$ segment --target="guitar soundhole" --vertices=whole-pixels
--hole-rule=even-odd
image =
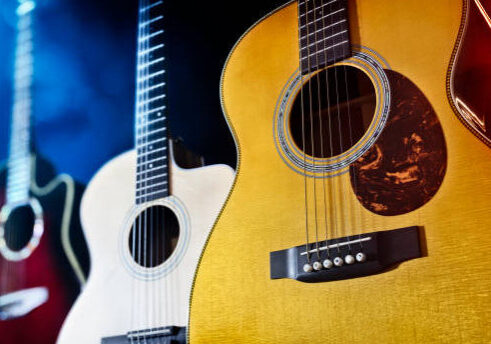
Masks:
[[[13,251],[19,251],[27,246],[33,235],[35,215],[30,205],[25,205],[14,208],[10,213],[5,225],[5,240],[9,249]]]
[[[369,127],[375,113],[376,99],[374,86],[368,76],[358,68],[343,65],[329,68],[322,71],[311,77],[303,86],[303,90],[298,93],[293,103],[290,118],[290,132],[295,143],[304,153],[317,158],[326,158],[338,155],[348,150],[361,139]],[[303,96],[303,115],[301,105]]]
[[[135,220],[132,228],[130,232],[128,243],[131,255],[136,263],[145,268],[150,268],[158,266],[164,263],[173,253],[177,245],[180,232],[178,219],[172,210],[166,207],[158,205],[147,208],[141,212]]]

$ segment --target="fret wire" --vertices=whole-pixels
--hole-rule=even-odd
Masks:
[[[338,43],[334,45],[328,47],[323,50],[319,51],[317,51],[301,58],[303,60],[309,57],[317,54],[322,53],[327,50],[334,48],[340,45],[348,42],[348,40],[344,40],[344,41]]]
[[[337,25],[347,21],[346,19],[342,19],[337,22],[333,23],[315,31],[311,32],[307,35],[304,35],[299,39],[302,40],[308,39],[308,37],[321,31],[325,30],[329,28]]]
[[[155,179],[165,177],[169,174],[165,173],[163,173],[163,174],[155,176],[153,176],[149,178],[142,178],[144,179],[137,180],[137,183],[145,182],[149,182],[147,181]]]
[[[150,103],[158,100],[161,99],[165,98],[167,96],[164,94],[159,96],[158,96],[148,99],[147,100],[138,102],[138,105],[139,107],[144,106]]]
[[[137,175],[140,175],[145,173],[149,173],[156,170],[162,169],[166,169],[169,167],[167,166],[160,166],[146,170],[142,171],[136,171]]]
[[[165,157],[157,157],[159,158],[154,158],[154,159],[142,162],[137,162],[140,164],[148,164],[158,161],[166,160]]]
[[[149,185],[142,187],[137,187],[137,192],[140,191],[140,192],[145,190],[151,188],[163,185],[165,185],[169,182],[165,181],[164,181],[159,183],[158,183],[150,185]]]
[[[320,17],[311,22],[310,22],[307,24],[301,25],[300,28],[303,28],[307,26],[308,25],[312,25],[319,20],[324,19],[330,16],[345,10],[345,8],[342,8],[338,10],[330,13],[322,17]]]
[[[139,198],[143,198],[143,197],[147,198],[153,195],[163,193],[168,191],[167,187],[166,189],[165,187],[164,189],[157,191],[149,193],[146,193],[143,195],[136,196]]]
[[[164,16],[160,15],[156,17],[140,24],[139,27],[141,28],[151,24],[163,18],[163,17]]]
[[[304,50],[310,47],[311,46],[319,44],[326,40],[330,39],[339,35],[347,32],[347,30],[343,30],[330,36],[325,37],[315,42],[314,42],[307,46],[301,48],[301,50]]]
[[[147,50],[139,51],[138,54],[140,56],[142,56],[147,54],[156,50],[164,47],[164,44],[159,44],[151,48],[145,49]]]
[[[145,7],[141,8],[139,12],[142,13],[149,10],[154,7],[159,5],[163,3],[164,2],[160,0],[155,3],[149,5]]]
[[[164,58],[162,57],[155,59],[141,65],[137,68],[140,70],[144,69],[150,66],[160,62],[164,61]]]
[[[160,138],[152,141],[146,142],[143,144],[141,143],[137,144],[137,148],[142,148],[140,147],[148,146],[148,145],[160,142],[167,140],[167,137],[162,137],[164,138]]]
[[[143,36],[139,38],[139,42],[141,43],[146,41],[163,33],[164,31],[162,30],[160,30],[146,36]]]
[[[145,116],[152,113],[164,110],[165,108],[166,110],[166,106],[164,105],[162,106],[161,107],[146,111],[142,112],[140,112],[139,111],[138,116]]]
[[[316,10],[318,10],[335,2],[340,1],[338,0],[333,0],[329,2],[324,4],[319,7],[315,9],[310,10],[306,13],[301,14],[300,17],[300,18]]]
[[[140,83],[146,81],[159,75],[161,75],[165,73],[165,71],[163,70],[156,72],[148,75],[142,78],[138,78],[138,83]]]
[[[148,121],[137,125],[137,129],[139,130],[144,127],[147,127],[151,125],[165,120],[167,118],[164,116],[159,118],[158,118],[154,120]]]

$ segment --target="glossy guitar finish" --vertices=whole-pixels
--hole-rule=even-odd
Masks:
[[[463,123],[479,138],[489,146],[491,146],[491,103],[489,99],[491,92],[491,0],[464,0],[464,8],[461,26],[450,68],[448,88],[449,96],[455,111]]]
[[[358,278],[312,284],[286,279],[270,279],[269,253],[305,244],[304,177],[283,152],[289,145],[278,145],[277,115],[289,93],[289,84],[299,66],[297,1],[290,3],[261,20],[242,37],[231,53],[224,69],[221,91],[224,111],[238,144],[239,156],[238,172],[233,190],[207,244],[198,269],[192,294],[189,343],[489,343],[491,339],[488,329],[491,309],[490,238],[491,159],[489,149],[475,139],[453,114],[445,93],[445,81],[454,43],[459,30],[462,8],[461,1],[374,1],[349,1],[351,44],[359,49],[344,63],[354,65],[358,51],[379,60],[389,78],[391,91],[390,110],[384,129],[375,144],[352,166],[351,172],[327,179],[336,191],[334,196],[342,214],[335,219],[343,234],[329,238],[414,226],[423,226],[424,257],[407,261],[384,273]],[[309,218],[314,219],[313,182],[308,176]],[[352,179],[353,174],[359,175],[356,198]],[[377,92],[377,104],[384,104],[384,95]],[[413,203],[404,196],[407,192],[419,202]],[[322,190],[322,178],[317,178],[317,190]],[[322,198],[319,194],[315,203],[322,209]],[[318,227],[324,228],[322,216]],[[311,229],[309,240],[315,239]]]
[[[19,292],[31,288],[43,288],[43,293],[48,292],[48,298],[26,315],[17,318],[0,321],[0,341],[5,344],[28,343],[50,344],[55,342],[64,319],[80,290],[80,283],[70,265],[74,263],[79,276],[83,278],[83,272],[78,261],[74,259],[74,248],[77,253],[85,252],[85,258],[87,258],[86,248],[82,246],[84,242],[81,233],[79,219],[77,213],[81,195],[81,190],[68,175],[60,175],[54,178],[53,169],[45,160],[33,158],[33,163],[36,167],[31,184],[31,197],[38,200],[43,212],[44,231],[40,238],[39,244],[34,250],[29,257],[20,261],[10,261],[0,254],[0,296],[15,292]],[[2,174],[2,185],[5,186],[5,174]],[[82,265],[86,269],[88,261],[83,261]],[[77,244],[72,246],[71,241],[76,239]]]

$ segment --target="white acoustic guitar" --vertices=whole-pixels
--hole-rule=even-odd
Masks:
[[[234,177],[233,169],[225,165],[215,165],[192,169],[183,169],[176,165],[167,133],[167,119],[169,115],[165,103],[165,84],[162,1],[141,0],[139,7],[135,136],[135,149],[119,156],[105,165],[91,181],[82,200],[81,211],[82,223],[90,251],[92,266],[87,285],[67,317],[58,340],[59,344],[96,343],[185,343],[190,293],[195,271],[205,242],[230,190]]]

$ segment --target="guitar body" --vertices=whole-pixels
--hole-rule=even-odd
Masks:
[[[377,109],[387,104],[387,119],[380,135],[372,146],[347,169],[327,178],[307,178],[308,189],[309,241],[314,242],[314,203],[322,210],[323,179],[335,193],[338,235],[329,234],[331,238],[412,226],[424,228],[423,245],[427,249],[423,257],[405,262],[386,272],[364,277],[318,283],[303,283],[290,279],[270,279],[270,253],[306,243],[304,176],[285,152],[292,144],[278,136],[282,117],[288,116],[289,97],[296,90],[292,83],[298,75],[299,60],[297,2],[290,3],[272,13],[253,26],[234,47],[224,68],[221,91],[225,114],[238,144],[239,160],[236,182],[222,213],[210,237],[199,265],[193,289],[190,318],[190,343],[489,343],[491,339],[489,331],[491,312],[490,236],[491,162],[489,148],[474,138],[455,116],[446,96],[445,81],[454,43],[459,31],[462,8],[461,1],[373,1],[348,1],[353,56],[340,64],[361,67],[369,74],[374,68],[364,66],[364,58],[378,61],[370,66],[382,66],[383,72],[374,73],[371,81],[386,92],[377,92]],[[324,228],[324,217],[320,216],[318,228]],[[382,75],[389,84],[376,80]],[[285,138],[290,135],[291,129],[283,131]],[[314,182],[318,193],[314,200]],[[318,240],[325,237],[323,229]]]
[[[466,127],[490,147],[491,145],[491,105],[488,96],[491,92],[491,2],[484,0],[465,0],[461,30],[458,37],[450,69],[448,89],[449,97],[458,116]]]
[[[169,208],[177,215],[180,233],[176,248],[168,260],[153,270],[152,277],[145,275],[145,271],[134,264],[129,251],[129,231],[132,221],[139,211],[134,202],[134,179],[136,167],[136,151],[130,151],[114,159],[105,165],[91,181],[83,198],[81,210],[82,221],[91,254],[92,268],[87,285],[72,309],[63,327],[58,343],[100,343],[104,337],[125,335],[130,331],[142,330],[165,326],[178,326],[183,327],[187,326],[189,297],[196,266],[203,246],[229,192],[234,174],[230,166],[216,165],[192,169],[180,169],[172,158],[171,173],[171,185],[172,195],[153,202]],[[170,228],[163,227],[163,233]]]
[[[33,163],[35,167],[31,184],[31,197],[39,202],[43,213],[44,230],[42,234],[38,245],[27,258],[19,261],[7,260],[4,255],[0,255],[0,295],[4,296],[15,292],[20,293],[31,288],[41,288],[40,292],[29,295],[21,295],[12,302],[27,303],[40,303],[24,316],[0,321],[1,342],[6,344],[23,343],[42,343],[49,344],[55,342],[64,319],[80,290],[80,284],[70,264],[74,263],[79,276],[83,277],[84,272],[79,262],[73,260],[74,249],[78,254],[83,247],[72,247],[70,243],[72,239],[82,240],[80,225],[76,212],[80,201],[81,191],[71,178],[66,175],[54,176],[52,167],[45,161],[39,158],[34,158]],[[2,173],[2,189],[5,189],[5,173]],[[82,261],[82,267],[87,270],[88,261]],[[72,258],[69,262],[68,255]]]

